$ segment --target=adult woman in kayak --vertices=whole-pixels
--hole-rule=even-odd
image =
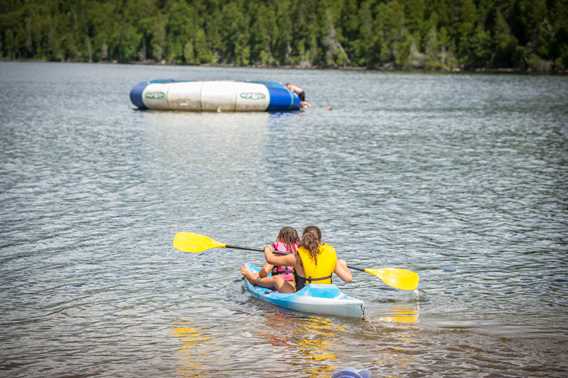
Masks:
[[[294,268],[296,292],[300,290],[307,284],[331,284],[333,272],[345,282],[352,282],[352,274],[344,260],[338,260],[335,249],[330,245],[321,241],[321,230],[315,226],[309,226],[304,229],[301,244],[296,253],[281,256],[276,254],[271,246],[266,246],[264,250],[266,260],[268,264],[283,266],[290,266]]]

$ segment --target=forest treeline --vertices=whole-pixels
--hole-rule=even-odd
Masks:
[[[159,62],[177,64],[219,64],[267,66],[331,67],[363,67],[375,69],[477,70],[510,69],[522,71],[556,72],[568,70],[568,0],[73,0],[0,0],[0,58],[7,60],[34,59],[53,61],[109,62]]]

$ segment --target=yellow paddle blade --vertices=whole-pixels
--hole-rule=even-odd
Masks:
[[[178,232],[175,236],[173,243],[174,248],[178,250],[183,252],[200,253],[207,250],[215,248],[225,248],[226,245],[206,236],[190,232]]]
[[[386,285],[402,290],[414,290],[418,287],[419,281],[419,275],[415,272],[409,270],[403,269],[393,268],[389,268],[375,269],[369,268],[363,270],[369,274],[377,277],[381,279]]]

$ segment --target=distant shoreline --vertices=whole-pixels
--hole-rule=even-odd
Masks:
[[[332,67],[297,65],[282,65],[278,66],[266,65],[251,65],[245,66],[230,64],[203,64],[199,65],[167,63],[152,60],[128,62],[108,61],[89,62],[85,61],[54,61],[39,59],[21,59],[13,60],[0,58],[0,62],[23,63],[54,63],[91,64],[126,65],[144,66],[199,67],[224,68],[278,69],[301,70],[319,70],[323,71],[328,70],[359,72],[403,73],[430,74],[480,74],[503,75],[524,75],[547,76],[563,76],[568,75],[568,70],[558,71],[533,71],[521,70],[510,68],[483,68],[471,69],[459,68],[443,70],[429,70],[420,68],[404,69],[388,68],[371,68],[352,66]]]

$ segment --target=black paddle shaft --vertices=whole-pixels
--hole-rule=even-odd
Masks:
[[[254,248],[244,247],[232,245],[226,245],[225,248],[230,249],[246,250],[251,251],[260,252],[264,252],[264,250],[262,249],[258,249]],[[276,251],[273,252],[277,255],[285,255],[287,254],[282,252]]]
[[[246,247],[237,246],[233,245],[226,245],[225,248],[230,249],[246,250],[250,251],[263,252],[263,249],[258,249]]]
[[[353,266],[350,266],[349,264],[348,268],[363,272],[365,272],[365,270],[364,269]]]

